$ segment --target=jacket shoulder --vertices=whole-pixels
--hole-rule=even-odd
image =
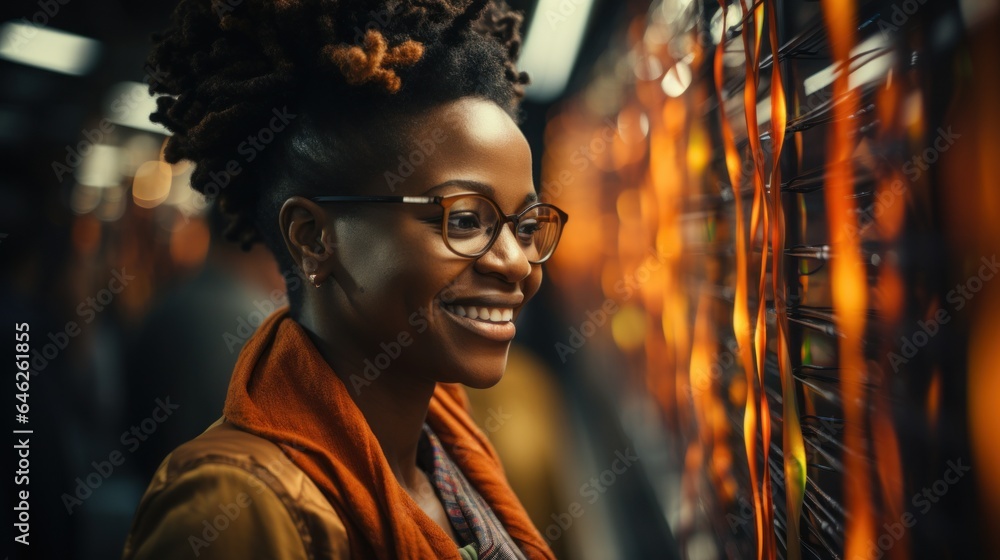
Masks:
[[[334,509],[311,480],[272,442],[240,430],[222,419],[201,435],[177,448],[160,465],[140,503],[127,539],[123,559],[130,560],[189,558],[208,559],[241,557],[340,560],[349,558],[346,529]]]

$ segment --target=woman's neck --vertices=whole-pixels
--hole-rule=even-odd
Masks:
[[[362,413],[379,443],[390,468],[401,486],[410,493],[420,487],[422,475],[417,466],[417,452],[422,430],[436,383],[412,372],[405,372],[387,368],[374,380],[367,379],[363,367],[363,357],[350,355],[343,349],[357,346],[332,344],[327,341],[342,339],[337,332],[304,314],[297,319],[309,335],[323,357],[346,386],[352,398]]]
[[[364,416],[379,443],[392,471],[403,488],[412,494],[419,488],[422,476],[417,466],[417,452],[430,401],[436,384],[404,375],[389,376],[384,372],[380,379],[381,383],[373,383],[360,392],[352,392],[352,397]]]

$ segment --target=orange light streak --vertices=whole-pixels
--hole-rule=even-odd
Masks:
[[[773,210],[767,196],[765,184],[765,156],[761,145],[757,113],[757,89],[759,85],[759,71],[764,9],[764,3],[757,4],[751,12],[745,0],[740,0],[744,21],[742,37],[746,57],[744,95],[744,111],[749,145],[753,162],[753,175],[754,199],[751,220],[751,244],[758,245],[757,231],[761,227],[760,244],[762,248],[760,259],[756,321],[754,333],[754,351],[756,359],[756,375],[759,389],[758,393],[762,464],[761,481],[761,527],[763,531],[759,536],[758,550],[762,555],[773,556],[775,552],[775,538],[773,526],[773,496],[770,470],[771,414],[765,386],[765,364],[767,348],[766,301],[767,252],[766,247]]]
[[[877,403],[873,410],[872,424],[876,470],[882,492],[882,523],[893,523],[902,516],[906,508],[903,479],[903,470],[898,437],[893,422],[893,402],[886,391],[877,391]],[[906,186],[897,172],[891,170],[881,176],[877,186],[877,200],[890,200],[892,204],[880,204],[881,214],[875,217],[878,236],[888,246],[896,244],[904,226],[906,206],[903,194],[899,194]],[[905,302],[905,283],[894,259],[882,258],[877,284],[878,301],[877,305],[884,324],[895,325],[903,318]],[[901,105],[900,88],[890,73],[885,86],[878,91],[878,114],[882,125],[879,138],[884,143],[888,144],[894,141],[894,136],[906,134],[899,117]],[[909,534],[905,532],[889,551],[890,558],[902,560],[910,557]],[[891,387],[893,372],[886,368],[880,386]],[[932,419],[936,416],[936,411],[928,411]],[[938,371],[934,378],[940,380]]]
[[[736,148],[732,128],[724,109],[725,99],[722,92],[725,42],[723,38],[717,45],[714,63],[714,74],[716,93],[721,113],[720,121],[725,149],[725,160],[735,200],[735,230],[734,234],[736,271],[736,283],[734,297],[733,326],[741,364],[746,377],[747,394],[744,411],[743,430],[744,442],[750,476],[751,491],[755,513],[755,527],[757,539],[757,559],[762,560],[764,556],[763,498],[761,492],[757,467],[756,443],[758,415],[755,394],[755,372],[748,303],[748,257],[745,221],[741,188],[741,159]],[[723,16],[723,30],[727,28],[727,7],[724,0],[719,0]]]
[[[776,4],[771,1],[768,12],[769,39],[773,59],[771,81],[771,115],[772,165],[770,177],[771,210],[774,216],[771,231],[771,262],[772,290],[776,314],[777,338],[777,352],[782,388],[783,423],[782,442],[784,469],[786,512],[786,559],[795,560],[801,559],[799,524],[806,483],[806,458],[796,394],[795,382],[792,376],[787,334],[784,261],[785,225],[780,186],[781,178],[780,156],[784,145],[787,120],[787,109],[780,64],[777,55],[779,48],[777,29]]]
[[[853,0],[823,0],[822,6],[834,60],[838,67],[833,84],[833,120],[828,145],[828,171],[824,189],[830,243],[834,257],[830,262],[833,305],[837,328],[843,334],[838,342],[841,373],[842,399],[845,423],[844,444],[851,452],[844,454],[844,470],[845,506],[851,514],[846,520],[845,543],[845,558],[866,558],[875,535],[874,518],[870,501],[871,492],[870,475],[865,456],[865,436],[867,400],[863,387],[867,368],[862,351],[867,303],[867,283],[857,237],[850,235],[847,220],[853,221],[856,214],[853,193],[853,174],[852,161],[854,124],[851,118],[858,104],[856,91],[851,90],[848,83],[850,51],[854,45],[855,7]]]

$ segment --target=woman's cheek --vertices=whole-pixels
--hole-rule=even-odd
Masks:
[[[526,302],[533,298],[540,288],[543,280],[543,270],[541,265],[532,265],[532,273],[525,279],[524,288],[523,287]]]

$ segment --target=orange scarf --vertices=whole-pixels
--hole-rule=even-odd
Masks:
[[[331,369],[300,325],[289,316],[287,306],[268,317],[246,343],[235,366],[224,409],[225,418],[240,428],[278,444],[288,456],[319,487],[335,509],[347,529],[352,559],[460,559],[457,544],[417,505],[396,480],[372,431],[340,378]],[[499,520],[529,559],[555,559],[552,553],[508,485],[495,451],[466,411],[467,400],[461,386],[439,383],[430,402],[427,422],[461,470],[493,510]]]

